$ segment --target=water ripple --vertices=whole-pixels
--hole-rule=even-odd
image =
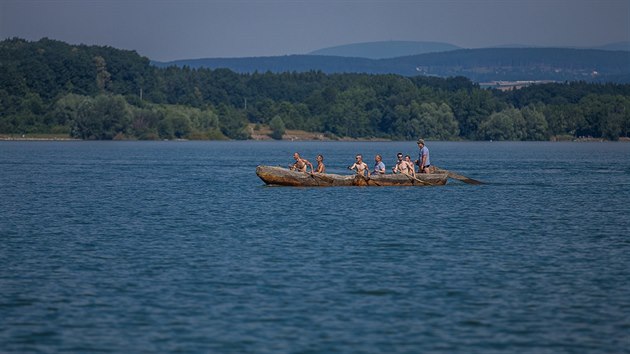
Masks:
[[[226,142],[200,143],[0,143],[0,237],[0,347],[5,352],[206,352],[263,353],[292,352],[491,353],[624,352],[628,346],[630,298],[630,225],[628,144],[431,143],[433,154],[441,166],[490,183],[474,187],[457,182],[438,188],[266,188],[252,171],[258,163],[285,165],[295,149],[309,156],[322,152],[332,170],[357,153],[390,155],[409,149],[409,143],[284,143]],[[469,170],[473,158],[481,170]]]

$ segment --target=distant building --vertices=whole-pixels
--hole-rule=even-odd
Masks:
[[[526,81],[494,81],[478,83],[481,88],[491,89],[495,89],[503,91],[507,91],[520,89],[531,85],[540,84],[552,83],[557,82],[552,80],[530,80]]]

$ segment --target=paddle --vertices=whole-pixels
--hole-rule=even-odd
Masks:
[[[459,180],[465,183],[473,185],[479,185],[484,184],[483,182],[455,173],[451,171],[439,168],[440,167],[432,166],[434,167],[436,171],[441,172],[447,173],[448,177]]]
[[[411,175],[406,173],[401,173],[412,179],[418,182],[423,185],[431,185],[431,183],[424,181],[421,180]]]
[[[360,176],[365,182],[367,187],[368,184],[369,186],[370,181],[376,185],[376,186],[380,186],[380,184],[379,184],[374,181],[373,182],[369,176],[365,176],[362,172],[361,174],[356,174],[356,176]]]

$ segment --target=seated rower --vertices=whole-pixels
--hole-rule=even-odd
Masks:
[[[375,157],[375,164],[374,169],[372,172],[372,174],[376,174],[377,175],[386,173],[386,169],[385,165],[382,161],[382,156],[379,154],[378,153]]]
[[[314,172],[321,173],[325,173],[325,166],[323,162],[324,158],[323,159],[323,155],[319,154],[316,158],[317,166]]]
[[[293,158],[295,159],[295,163],[291,165],[290,166],[290,170],[296,170],[300,172],[307,172],[307,166],[310,166],[311,172],[312,174],[313,170],[313,165],[307,160],[300,157],[299,153],[295,152],[297,153],[294,153]]]
[[[397,155],[397,162],[392,170],[393,170],[393,173],[400,173],[408,175],[415,177],[415,169],[412,163],[404,159],[403,154],[399,152]]]
[[[359,154],[355,157],[356,161],[353,165],[348,167],[348,169],[355,170],[356,170],[357,175],[365,176],[366,173],[368,178],[370,175],[370,173],[368,165],[364,162],[362,160],[362,156],[363,155]]]

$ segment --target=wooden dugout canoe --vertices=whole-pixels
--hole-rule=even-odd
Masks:
[[[256,169],[256,173],[266,184],[275,185],[305,187],[328,186],[434,186],[446,184],[448,177],[447,173],[421,174],[417,174],[415,178],[402,174],[396,174],[374,175],[367,177],[356,175],[345,175],[314,173],[315,174],[293,171],[286,168],[260,165]]]

